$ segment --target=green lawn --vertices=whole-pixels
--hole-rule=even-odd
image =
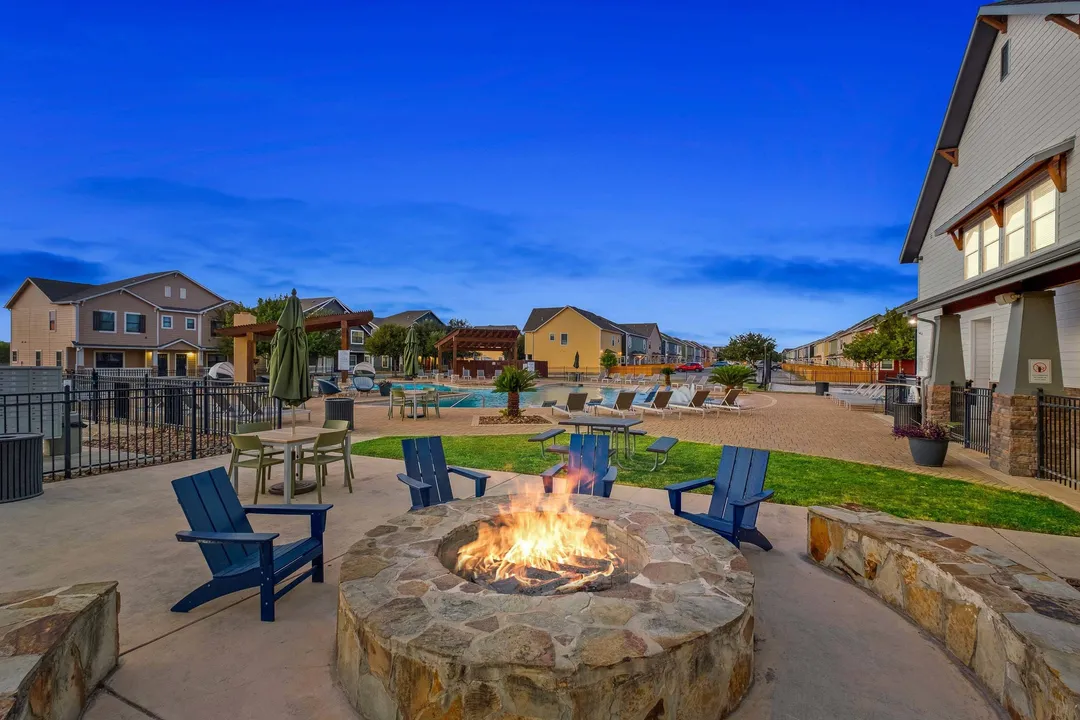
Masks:
[[[1080,514],[1049,498],[871,465],[773,451],[765,487],[775,490],[774,502],[802,506],[856,503],[906,518],[1080,536]],[[449,463],[474,468],[536,474],[558,462],[557,456],[540,457],[538,445],[525,441],[529,435],[447,436],[442,439]],[[681,441],[671,453],[668,463],[656,472],[648,472],[653,458],[642,451],[654,438],[639,438],[637,454],[619,472],[618,483],[657,488],[676,482],[714,475],[721,450],[719,446]],[[352,447],[353,454],[400,459],[402,455],[399,435],[355,443]]]

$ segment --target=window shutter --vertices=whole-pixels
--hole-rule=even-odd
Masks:
[[[138,333],[146,333],[146,315],[139,315],[138,328]]]
[[[93,330],[98,331],[101,329],[101,313],[98,311],[94,311],[92,317],[92,324]]]

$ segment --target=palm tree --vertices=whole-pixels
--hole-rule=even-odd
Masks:
[[[537,375],[531,372],[512,366],[506,366],[495,380],[494,387],[495,392],[507,392],[507,417],[516,418],[520,416],[520,393],[535,390]]]

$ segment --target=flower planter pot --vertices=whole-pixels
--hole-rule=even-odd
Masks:
[[[909,446],[913,460],[916,465],[928,467],[939,467],[943,466],[947,453],[949,444],[949,440],[935,440],[910,437]]]

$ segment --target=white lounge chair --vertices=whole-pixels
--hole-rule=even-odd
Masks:
[[[562,405],[556,404],[552,406],[552,413],[556,410],[569,416],[586,413],[586,403],[588,399],[588,394],[583,392],[577,393],[572,392],[568,396],[567,402]]]
[[[729,410],[737,412],[741,412],[743,408],[737,403],[737,397],[742,393],[742,388],[734,387],[729,389],[719,401],[707,401],[705,406],[718,409]]]
[[[697,390],[687,405],[669,405],[674,409],[681,411],[685,410],[688,411],[700,412],[703,417],[711,408],[706,405],[706,401],[709,395],[709,390]]]
[[[647,405],[637,404],[632,405],[633,408],[639,411],[643,414],[648,413],[656,413],[664,417],[670,413],[678,413],[681,418],[681,412],[675,408],[669,407],[669,404],[673,391],[671,389],[658,391],[655,395],[651,403]]]
[[[612,374],[602,379],[601,382],[602,384],[607,383],[622,383],[622,373],[612,373]]]
[[[624,417],[628,414],[632,414],[638,412],[633,406],[633,402],[636,395],[635,391],[632,390],[628,391],[621,391],[612,406],[596,405],[594,409],[595,413],[599,414],[601,410]]]

